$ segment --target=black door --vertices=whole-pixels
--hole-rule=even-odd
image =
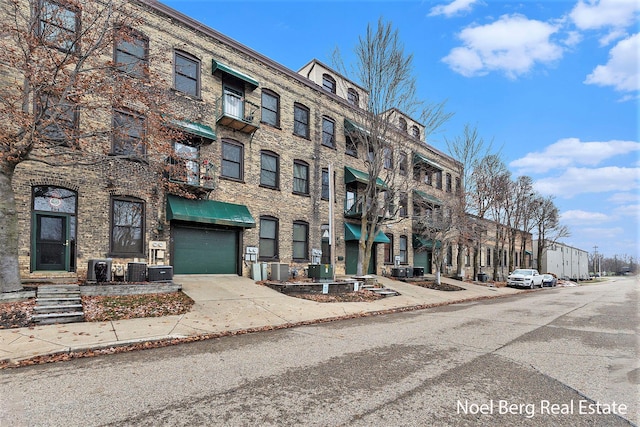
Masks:
[[[35,270],[47,270],[68,271],[69,267],[69,254],[68,217],[64,216],[37,214],[36,218],[35,249],[36,255]]]

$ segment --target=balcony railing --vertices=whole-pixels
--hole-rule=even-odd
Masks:
[[[245,133],[252,133],[259,128],[259,120],[257,114],[259,108],[257,105],[245,100],[242,96],[232,92],[225,92],[222,98],[222,106],[221,113],[217,120],[217,124],[229,127],[235,130]]]
[[[207,160],[187,160],[179,159],[178,161],[174,160],[174,164],[169,165],[169,179],[171,182],[184,184],[188,186],[211,190],[215,188],[215,169],[212,163]]]

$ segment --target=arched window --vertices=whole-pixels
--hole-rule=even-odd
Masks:
[[[414,126],[411,127],[411,135],[415,138],[420,138],[420,131],[418,127],[414,125]]]
[[[398,126],[401,131],[406,132],[407,132],[407,123],[405,119],[401,117],[398,120]]]
[[[327,91],[335,94],[336,92],[336,83],[335,79],[331,76],[325,73],[322,77],[322,82],[323,88]]]
[[[359,107],[359,96],[357,92],[357,91],[352,88],[349,88],[347,92],[347,99],[350,104],[354,106]]]

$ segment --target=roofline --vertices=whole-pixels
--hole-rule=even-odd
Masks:
[[[299,72],[304,68],[313,63],[318,64],[339,76],[345,80],[368,94],[370,92],[360,85],[336,70],[316,58],[313,58],[301,67],[298,71]]]

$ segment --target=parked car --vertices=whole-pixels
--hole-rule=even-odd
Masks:
[[[532,289],[537,286],[542,287],[543,285],[543,276],[535,269],[516,269],[508,276],[507,281],[507,286],[516,287],[527,287]]]
[[[557,286],[557,278],[552,274],[547,273],[542,275],[543,279],[542,280],[543,287],[553,287]]]

